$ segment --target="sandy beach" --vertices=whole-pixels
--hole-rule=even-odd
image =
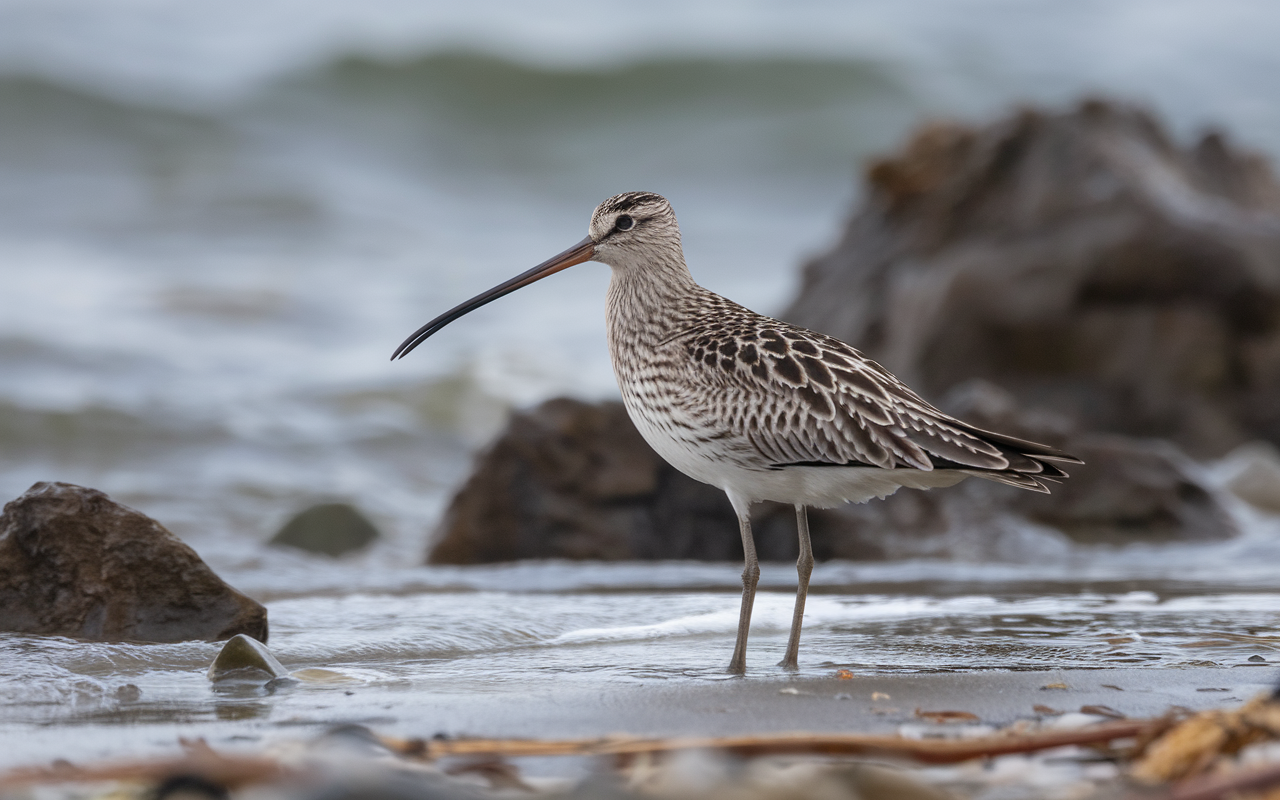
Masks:
[[[125,733],[96,759],[81,751],[72,769],[116,771],[116,776],[190,772],[209,776],[245,774],[271,797],[311,796],[309,792],[367,791],[369,785],[399,786],[411,795],[474,797],[477,784],[551,793],[618,780],[648,796],[679,797],[705,790],[772,797],[769,787],[790,769],[795,796],[829,796],[815,787],[823,774],[839,776],[838,784],[865,793],[866,764],[895,764],[904,787],[932,786],[971,796],[1057,797],[1070,786],[1077,796],[1120,786],[1130,766],[1112,761],[1123,749],[1100,761],[1086,750],[1058,747],[1044,755],[1006,754],[1007,766],[994,768],[990,757],[927,770],[913,760],[882,751],[831,758],[800,753],[759,761],[744,771],[706,751],[695,751],[694,761],[660,758],[637,772],[633,762],[575,754],[567,740],[632,739],[673,740],[722,737],[769,739],[784,734],[866,735],[927,741],[964,740],[978,747],[1027,736],[1087,735],[1091,729],[1213,709],[1233,709],[1275,688],[1275,667],[1108,669],[864,675],[815,678],[742,678],[678,683],[584,688],[572,684],[521,691],[517,675],[497,692],[404,693],[391,705],[385,692],[343,691],[310,698],[310,714],[269,723],[254,717],[264,693],[247,684],[215,690],[218,723],[199,725],[204,737],[155,746],[185,727],[163,709],[100,715],[81,722]],[[563,755],[451,756],[445,750],[422,765],[423,747],[467,745],[467,740],[504,740],[488,747],[564,747]],[[77,726],[28,730],[31,752],[74,754],[58,744]],[[32,758],[8,766],[46,768],[48,758]],[[15,773],[0,774],[0,783],[11,791]],[[391,751],[368,748],[379,740]],[[59,780],[38,779],[53,788]],[[355,724],[368,733],[351,733]]]
[[[1019,720],[1047,716],[1034,708],[1041,705],[1063,712],[1078,712],[1084,706],[1103,706],[1131,718],[1159,716],[1174,706],[1197,710],[1238,704],[1275,687],[1276,668],[1115,669],[901,675],[862,675],[849,679],[752,680],[732,679],[693,686],[551,692],[522,695],[518,699],[471,694],[432,698],[428,730],[411,722],[410,712],[387,728],[420,736],[442,731],[462,736],[564,738],[625,734],[661,737],[694,735],[711,736],[788,732],[894,733],[906,726],[921,732],[945,730],[949,725],[932,723],[915,712],[964,711],[975,715],[983,725],[1003,726]]]

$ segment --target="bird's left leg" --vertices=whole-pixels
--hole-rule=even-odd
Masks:
[[[744,553],[745,566],[742,575],[743,590],[735,648],[728,671],[735,674],[743,674],[746,670],[745,655],[755,593],[760,573],[749,517],[749,504],[734,502],[738,516]]]
[[[806,508],[802,505],[796,505],[796,511],[800,553],[797,563],[798,585],[791,629],[788,643],[784,658],[779,665],[784,669],[793,671],[798,670],[798,649],[809,582],[814,564]]]

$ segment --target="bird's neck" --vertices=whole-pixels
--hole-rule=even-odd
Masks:
[[[688,298],[701,290],[692,277],[681,254],[639,265],[612,266],[612,274],[606,301],[606,317],[611,349],[616,353],[619,345],[636,346],[653,345],[674,333],[679,323],[680,309]]]

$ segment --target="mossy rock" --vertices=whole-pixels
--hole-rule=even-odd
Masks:
[[[375,526],[353,506],[345,503],[326,503],[313,506],[294,516],[269,542],[274,546],[287,546],[314,553],[320,553],[335,557],[365,548],[380,536]]]

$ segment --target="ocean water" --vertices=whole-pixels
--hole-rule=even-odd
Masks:
[[[502,691],[514,673],[536,684],[719,680],[735,622],[736,565],[524,565],[466,570],[418,567],[443,504],[510,411],[556,395],[614,397],[603,332],[604,266],[585,264],[475,313],[393,365],[390,351],[429,317],[577,242],[599,200],[629,188],[661,191],[675,204],[695,278],[766,314],[787,304],[803,258],[832,244],[857,199],[861,164],[895,147],[915,124],[938,116],[980,121],[1019,103],[1063,104],[1097,91],[1149,104],[1184,141],[1214,125],[1245,146],[1280,156],[1280,11],[1264,3],[1197,0],[1057,3],[1046,0],[593,4],[584,2],[427,4],[396,0],[0,0],[0,497],[14,498],[39,479],[88,484],[155,517],[189,542],[229,581],[269,604],[273,647],[289,667],[333,667],[359,687],[354,701],[331,687],[253,699],[253,713],[221,705],[202,675],[214,645],[108,646],[26,637],[0,638],[0,688],[7,764],[48,755],[56,744],[86,755],[173,745],[172,722],[232,737],[238,713],[272,725],[369,715],[375,705],[443,690]],[[806,671],[1234,664],[1274,652],[1280,585],[1273,521],[1237,508],[1247,532],[1241,541],[1197,548],[1051,550],[1013,564],[820,565],[805,638]],[[297,509],[331,498],[357,503],[385,533],[372,552],[338,562],[272,551],[261,544]],[[789,619],[791,567],[769,565],[757,615],[758,663],[774,663]],[[141,688],[140,706],[115,697],[126,682]]]

